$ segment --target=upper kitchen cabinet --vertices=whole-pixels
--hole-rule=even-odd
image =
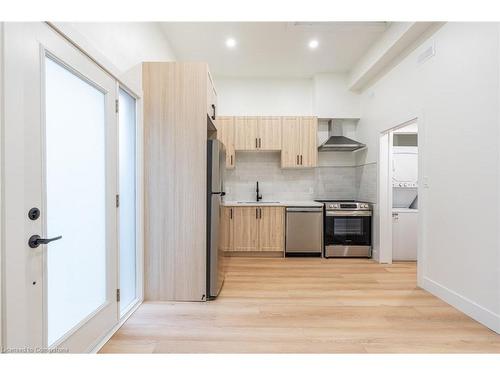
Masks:
[[[266,151],[279,151],[281,148],[281,117],[257,117],[253,116],[249,117],[243,117],[235,117],[235,149],[243,151],[259,150]]]
[[[207,69],[207,114],[214,125],[215,125],[216,116],[217,112],[217,96],[213,81],[209,71]]]
[[[249,150],[257,150],[259,145],[258,124],[258,117],[234,116],[235,140],[235,149],[238,150],[248,151]]]
[[[226,149],[226,168],[231,169],[235,167],[235,136],[234,117],[230,116],[218,116],[216,121],[217,133],[217,137],[224,145]]]
[[[301,139],[300,146],[301,144],[300,163],[301,167],[317,167],[318,151],[317,137],[318,129],[318,122],[316,117],[300,117],[300,133]]]
[[[282,122],[282,141],[281,164],[282,168],[311,168],[317,166],[317,130],[318,126],[316,117],[283,117]]]
[[[259,117],[258,124],[258,140],[259,150],[277,151],[281,150],[282,136],[282,132],[281,117],[276,116],[268,117]]]

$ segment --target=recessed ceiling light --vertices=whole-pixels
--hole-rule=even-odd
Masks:
[[[227,38],[225,43],[228,48],[234,48],[236,45],[236,40],[233,38]]]
[[[310,49],[315,49],[317,48],[319,44],[318,40],[314,39],[309,41],[308,45]]]

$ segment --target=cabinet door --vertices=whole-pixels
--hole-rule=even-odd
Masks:
[[[259,150],[281,150],[281,135],[282,131],[281,126],[281,117],[272,116],[274,117],[259,117],[258,147]]]
[[[299,117],[282,117],[282,140],[281,163],[281,168],[296,168],[300,167],[299,162],[299,157],[301,149],[300,131],[301,127]]]
[[[258,251],[259,247],[258,234],[258,207],[233,207],[233,245],[234,251]]]
[[[235,150],[256,150],[258,147],[258,117],[234,117],[235,137]]]
[[[284,207],[261,207],[259,215],[259,249],[262,251],[284,251]]]
[[[393,234],[393,261],[417,261],[418,227],[418,214],[413,212],[393,212],[392,216],[393,220],[392,232]]]
[[[301,145],[300,156],[299,161],[300,167],[316,167],[317,165],[318,152],[317,147],[317,117],[302,117],[300,120],[300,137]]]
[[[217,97],[216,93],[210,73],[208,71],[207,76],[207,113],[210,118],[213,122],[215,122],[217,109]]]
[[[220,209],[219,246],[220,249],[224,251],[229,251],[233,250],[233,207],[225,207],[221,206]]]
[[[235,162],[234,131],[234,118],[231,116],[217,116],[217,138],[225,145],[226,149],[226,168],[230,169],[235,167]]]

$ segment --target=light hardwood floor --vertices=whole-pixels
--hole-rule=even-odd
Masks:
[[[416,268],[414,263],[398,263],[391,265],[381,265],[367,260],[292,258],[228,258],[226,282],[218,299],[210,302],[148,302],[143,304],[102,349],[101,353],[339,353],[463,353],[467,352],[500,353],[500,336],[491,331],[442,301],[416,286]]]

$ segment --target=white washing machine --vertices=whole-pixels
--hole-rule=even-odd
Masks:
[[[418,234],[418,210],[414,209],[398,208],[394,208],[392,212],[393,226],[392,224],[393,240],[393,261],[417,261]]]

